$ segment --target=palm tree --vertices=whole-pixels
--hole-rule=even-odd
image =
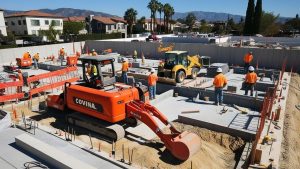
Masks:
[[[156,0],[151,0],[148,4],[147,8],[148,7],[150,9],[151,13],[151,24],[150,22],[151,31],[153,31],[153,27],[154,27],[154,31],[155,29],[156,17],[156,13],[158,9],[158,1]],[[152,27],[152,26],[154,22],[154,26]]]
[[[164,5],[162,3],[158,2],[158,11],[160,15],[160,24],[159,22],[160,26],[160,30],[159,31],[161,35],[161,28],[162,26],[161,21],[162,17],[161,19],[161,13],[162,15]]]
[[[174,14],[175,12],[173,7],[168,3],[167,2],[164,6],[163,10],[164,12],[164,18],[166,22],[165,23],[165,32],[168,33],[169,31],[169,27],[170,19]]]
[[[137,12],[135,9],[131,8],[129,9],[127,9],[124,15],[124,19],[126,20],[128,25],[129,25],[130,29],[130,34],[132,34],[133,25],[136,21],[136,17],[138,13]]]

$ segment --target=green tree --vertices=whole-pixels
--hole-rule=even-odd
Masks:
[[[48,41],[52,42],[56,42],[57,40],[57,35],[61,34],[60,33],[59,31],[55,29],[55,26],[56,24],[54,20],[53,19],[50,25],[49,24],[49,29],[47,30],[40,30],[39,33],[40,35],[45,36],[47,37]]]
[[[233,19],[234,18],[230,18],[227,22],[227,28],[226,26],[227,32],[228,34],[231,30],[235,30],[236,29],[236,25]]]
[[[276,23],[276,21],[279,17],[279,15],[275,16],[273,13],[269,12],[264,12],[263,10],[262,14],[262,18],[260,27],[261,33],[265,36],[273,36],[279,33],[280,27],[278,23]]]
[[[202,19],[200,20],[201,24],[202,25],[207,23],[205,19]]]
[[[66,35],[74,34],[76,35],[78,34],[80,30],[84,29],[85,25],[83,22],[78,22],[64,21],[63,26],[64,24],[63,30],[63,34]]]
[[[201,19],[201,25],[199,31],[201,33],[211,33],[212,29],[213,28],[208,25],[205,20],[202,21]],[[204,23],[203,21],[204,21],[205,21]]]
[[[256,34],[260,33],[260,27],[262,15],[262,0],[257,0],[256,6],[255,9],[253,24],[253,33]]]
[[[283,26],[282,24],[282,29],[286,32],[294,32],[296,30],[300,30],[300,20],[298,15],[297,13],[296,17],[285,22]]]
[[[189,31],[191,31],[196,21],[196,15],[195,17],[194,13],[188,13],[188,15],[186,17],[185,22],[188,27]]]
[[[169,33],[169,25],[171,17],[173,16],[175,12],[173,7],[168,3],[167,2],[164,6],[163,10],[164,12],[164,17],[165,25],[164,23],[165,27],[165,33]]]
[[[126,20],[128,25],[130,29],[129,31],[131,35],[132,33],[134,23],[136,23],[136,18],[137,14],[138,14],[136,10],[132,8],[130,8],[126,10],[124,15],[124,19]]]
[[[158,9],[158,1],[156,0],[151,0],[148,4],[148,9],[150,9],[151,13],[151,21],[150,25],[151,29],[150,28],[151,32],[152,32],[156,30],[156,23],[155,25],[156,21],[156,13]]]
[[[162,29],[161,31],[162,25],[162,21],[161,23],[162,17],[161,16],[162,14],[164,5],[162,3],[158,2],[158,10],[160,17],[160,21],[159,32],[161,35]]]
[[[244,28],[244,34],[247,35],[252,35],[253,33],[253,25],[254,9],[255,11],[254,6],[254,0],[249,0],[248,3],[247,11],[246,12],[246,16]]]

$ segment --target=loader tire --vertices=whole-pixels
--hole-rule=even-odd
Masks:
[[[185,79],[186,75],[185,75],[184,71],[178,71],[176,75],[176,82],[178,83],[182,83]]]
[[[199,69],[197,68],[193,68],[191,72],[191,77],[192,79],[196,79],[198,75]]]

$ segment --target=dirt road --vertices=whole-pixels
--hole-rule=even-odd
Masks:
[[[280,161],[280,168],[285,169],[295,169],[300,168],[300,110],[296,108],[296,105],[300,105],[300,78],[299,74],[293,74],[290,84],[289,93],[288,95],[286,108],[285,112],[285,119],[283,132],[284,136],[284,139],[282,145],[282,151]]]

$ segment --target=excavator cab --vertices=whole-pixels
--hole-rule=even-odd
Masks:
[[[108,86],[114,85],[116,82],[114,66],[114,60],[116,60],[112,57],[100,55],[96,56],[88,56],[80,58],[79,59],[82,63],[83,75],[83,79],[85,83],[84,85],[88,87],[102,89]],[[106,69],[106,71],[102,70]]]

